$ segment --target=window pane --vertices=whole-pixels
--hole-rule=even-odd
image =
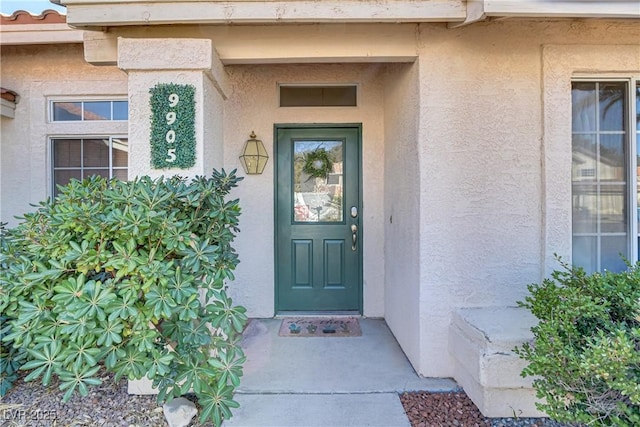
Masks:
[[[597,237],[593,236],[586,237],[582,236],[574,236],[572,244],[573,248],[572,259],[574,265],[584,268],[587,273],[591,273],[597,271]]]
[[[128,138],[112,138],[112,150],[113,156],[112,163],[113,167],[128,167]]]
[[[322,106],[326,107],[331,106],[357,106],[357,86],[353,85],[348,85],[344,86],[280,86],[280,107],[305,107]]]
[[[84,169],[83,174],[83,179],[91,176],[96,175],[101,176],[105,178],[110,178],[108,168],[104,169]]]
[[[572,218],[573,240],[573,263],[591,272],[605,269],[618,271],[624,269],[625,265],[619,257],[619,253],[627,255],[630,244],[628,233],[630,222],[639,213],[630,205],[628,181],[629,177],[629,137],[625,115],[628,107],[627,82],[579,82],[572,84]],[[640,158],[640,150],[636,155]]]
[[[596,135],[581,135],[573,135],[572,140],[572,178],[573,182],[594,182],[596,179],[597,157],[597,152]]]
[[[596,83],[591,83],[576,82],[572,84],[572,107],[573,111],[572,118],[572,130],[575,132],[591,132],[596,131]]]
[[[628,269],[623,259],[628,259],[627,240],[625,236],[603,236],[601,244],[602,246],[601,250],[602,254],[601,266],[601,270],[606,270],[614,272],[619,272]]]
[[[640,85],[639,83],[636,89],[636,128],[640,133]]]
[[[573,233],[579,234],[584,233],[597,233],[597,186],[593,185],[574,185],[572,195],[573,203],[572,201],[573,209],[572,215],[573,227]]]
[[[80,102],[53,102],[53,121],[77,121],[81,120],[82,107]]]
[[[294,164],[293,185],[294,221],[301,222],[343,222],[343,187],[342,183],[343,165],[343,141],[294,141]],[[316,177],[303,172],[307,156],[312,155],[317,155],[322,152],[332,161],[332,166],[326,177]],[[320,157],[311,164],[317,169],[322,169],[325,165]]]
[[[75,178],[73,179],[81,180],[81,174],[80,170],[58,170],[54,172],[54,183],[57,187],[57,185],[65,185],[69,183],[70,179]],[[58,194],[57,188],[54,194]]]
[[[620,83],[600,83],[599,99],[600,121],[600,130],[607,131],[624,131],[624,122],[626,98],[626,83]]]
[[[598,178],[602,181],[625,181],[625,166],[626,164],[625,139],[624,135],[601,134],[600,139],[600,160],[598,164]]]
[[[90,102],[84,102],[84,120],[111,120],[111,101],[92,101]]]
[[[117,180],[126,181],[128,180],[128,173],[127,169],[117,169],[113,170],[113,177],[119,179]]]
[[[128,101],[114,101],[113,104],[113,120],[128,120]]]
[[[109,146],[108,148],[109,140],[107,139],[84,139],[83,156],[83,167],[109,167]]]
[[[55,139],[53,143],[54,167],[81,167],[81,140],[73,139]]]
[[[601,233],[626,232],[627,228],[626,214],[627,210],[626,205],[626,185],[602,185],[600,191],[600,209]]]

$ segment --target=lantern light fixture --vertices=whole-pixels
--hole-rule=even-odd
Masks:
[[[265,148],[261,140],[256,139],[256,134],[252,131],[249,138],[245,143],[242,153],[239,157],[246,174],[262,174],[269,157]]]

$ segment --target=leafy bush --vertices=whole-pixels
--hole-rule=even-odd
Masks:
[[[551,278],[529,286],[530,296],[519,304],[529,309],[539,320],[539,324],[533,328],[534,342],[517,349],[518,354],[530,363],[523,371],[523,376],[535,376],[533,384],[539,398],[544,400],[537,406],[555,420],[599,426],[640,426],[640,264],[629,268],[627,272],[615,273],[608,272],[588,275],[581,268],[573,268],[563,263],[563,269],[553,273]]]
[[[29,370],[26,380],[40,379],[45,386],[57,375],[66,402],[76,391],[85,396],[89,386],[101,383],[96,374],[102,366],[115,374],[115,378],[139,379],[147,375],[159,390],[158,401],[168,400],[193,390],[201,406],[201,420],[211,419],[216,424],[231,416],[230,409],[238,406],[232,395],[242,373],[243,354],[237,343],[247,319],[244,308],[233,305],[225,290],[225,281],[232,279],[238,258],[231,244],[236,233],[240,211],[238,200],[227,201],[226,196],[241,178],[222,170],[209,178],[197,177],[189,183],[180,177],[152,180],[146,176],[127,183],[95,177],[80,182],[72,181],[54,200],[41,203],[37,211],[26,215],[18,227],[4,231],[2,236],[0,312],[11,320],[3,323],[2,392],[14,378],[15,363],[9,363],[8,355],[14,360],[24,358],[21,369]]]

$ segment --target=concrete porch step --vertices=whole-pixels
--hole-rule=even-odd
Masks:
[[[397,393],[361,393],[358,394],[237,394],[235,398],[240,403],[241,407],[233,412],[233,417],[222,424],[226,427],[298,427],[302,426],[313,427],[410,427]]]
[[[542,417],[547,416],[534,406],[537,401],[530,377],[522,378],[521,373],[526,364],[514,351],[515,347],[534,339],[530,329],[536,322],[535,318],[527,309],[512,307],[460,308],[454,315],[450,329],[449,342],[450,352],[455,362],[455,379],[484,415],[490,417]]]

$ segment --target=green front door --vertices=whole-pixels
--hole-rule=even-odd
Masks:
[[[361,271],[362,237],[360,196],[360,151],[361,125],[334,125],[306,127],[279,125],[276,130],[276,311],[361,311],[362,301]]]

